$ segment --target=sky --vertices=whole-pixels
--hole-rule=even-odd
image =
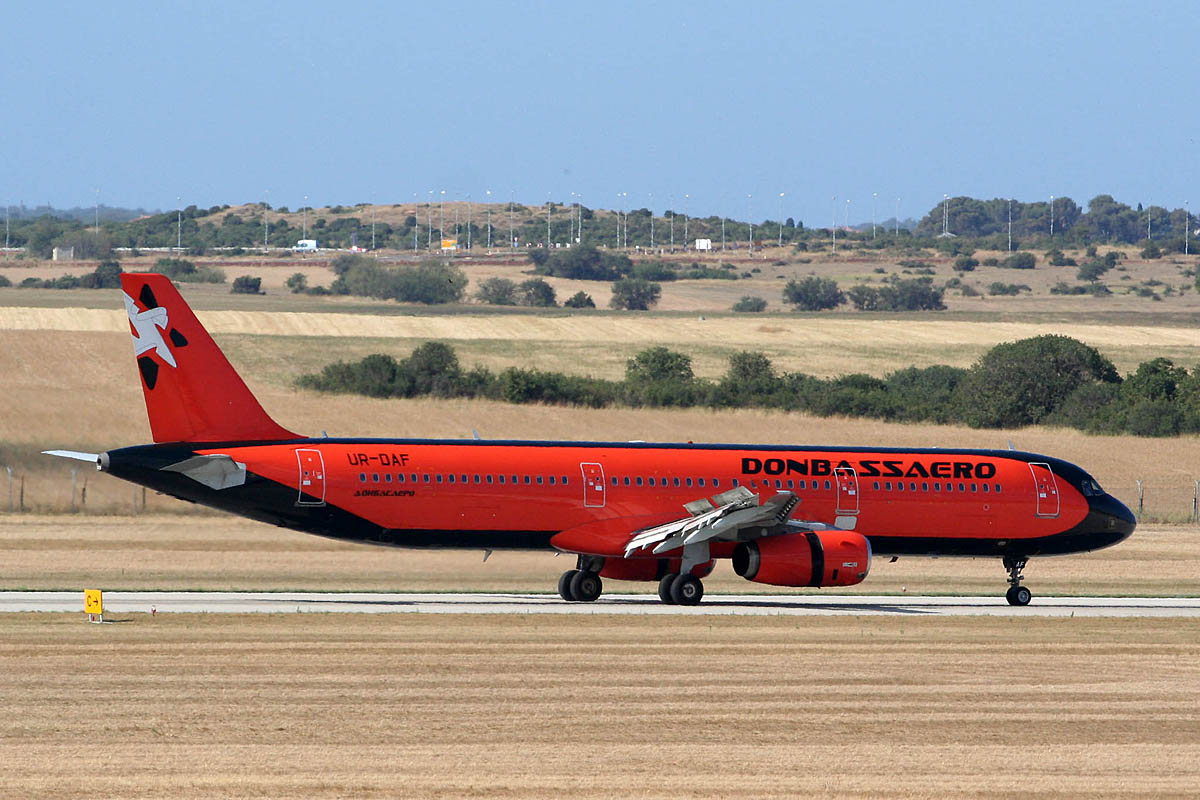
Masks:
[[[1069,195],[1082,205],[1095,195],[1174,208],[1196,198],[1197,117],[1194,14],[1180,2],[828,3],[521,3],[216,2],[205,3],[19,3],[6,12],[2,67],[5,117],[0,200],[11,205],[115,206],[157,209],[264,201],[277,206],[392,203],[445,199],[568,203],[756,219],[794,218],[812,226],[890,218],[921,217],[948,195],[1033,201]]]

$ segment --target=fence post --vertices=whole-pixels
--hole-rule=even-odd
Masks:
[[[1138,502],[1137,520],[1140,522],[1143,515],[1144,507],[1144,486],[1142,480],[1137,480]]]
[[[15,502],[14,490],[13,471],[11,466],[6,467],[8,478],[8,508],[9,512],[14,512],[14,500]]]
[[[23,474],[20,479],[19,500],[19,508],[21,512],[25,511],[24,499],[25,491],[25,477]]]
[[[1200,480],[1194,481],[1194,492],[1192,506],[1192,523],[1200,522]]]
[[[77,512],[76,499],[78,469],[73,467],[71,471],[72,479],[71,509],[72,513]]]

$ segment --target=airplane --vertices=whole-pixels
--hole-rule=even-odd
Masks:
[[[715,561],[730,558],[735,573],[753,582],[788,587],[854,586],[864,580],[877,556],[998,557],[1008,575],[1007,602],[1024,607],[1033,597],[1022,576],[1030,557],[1090,551],[1120,543],[1134,532],[1135,517],[1082,469],[1061,459],[1013,450],[621,442],[403,439],[307,437],[286,430],[269,417],[168,278],[152,273],[124,273],[121,284],[154,443],[91,453],[57,449],[45,453],[95,463],[98,470],[171,496],[298,531],[346,540],[412,548],[533,549],[572,554],[576,565],[559,576],[558,593],[565,601],[592,602],[601,596],[604,579],[657,582],[659,598],[667,604],[697,605]]]

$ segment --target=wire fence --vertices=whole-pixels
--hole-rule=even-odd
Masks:
[[[12,513],[35,512],[112,514],[117,513],[139,514],[148,511],[182,511],[181,504],[170,498],[97,472],[92,468],[84,466],[53,472],[31,472],[12,467],[3,467],[0,480],[7,480],[7,504],[0,507]],[[1183,523],[1200,523],[1200,480],[1183,483],[1154,482],[1138,480],[1131,486],[1107,487],[1108,491],[1127,506],[1141,522]],[[201,510],[188,503],[187,510]]]

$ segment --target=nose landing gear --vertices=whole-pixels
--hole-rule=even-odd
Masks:
[[[1006,593],[1006,599],[1009,604],[1015,606],[1023,606],[1028,605],[1032,598],[1030,590],[1021,584],[1023,576],[1022,572],[1027,564],[1028,559],[1023,557],[1004,556],[1003,561],[1004,567],[1009,574],[1008,582],[1011,586]]]

